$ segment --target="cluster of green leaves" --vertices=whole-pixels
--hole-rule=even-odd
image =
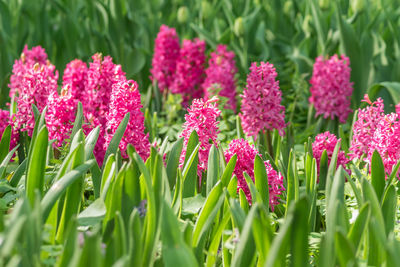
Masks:
[[[22,162],[9,162],[18,147],[9,152],[10,126],[5,129],[0,142],[1,207],[0,220],[0,262],[2,266],[184,266],[287,266],[303,266],[312,265],[327,266],[384,265],[393,266],[399,261],[400,243],[395,225],[398,199],[396,176],[400,162],[386,181],[382,160],[378,153],[373,154],[370,175],[367,166],[361,167],[351,163],[352,175],[336,165],[340,142],[336,147],[329,163],[326,151],[322,155],[319,171],[312,153],[310,141],[301,149],[292,150],[290,132],[283,138],[274,132],[272,139],[274,160],[268,152],[263,153],[284,176],[286,192],[272,213],[269,205],[268,178],[262,157],[256,156],[254,164],[254,181],[245,173],[246,180],[251,192],[252,204],[248,203],[243,191],[237,192],[237,178],[233,173],[237,160],[235,155],[226,163],[222,149],[213,145],[209,153],[207,170],[199,184],[197,173],[199,146],[197,132],[190,135],[183,167],[178,166],[183,144],[182,138],[168,145],[168,139],[157,149],[152,147],[150,156],[145,163],[132,146],[128,146],[129,159],[122,159],[117,149],[129,119],[128,113],[119,126],[107,150],[103,166],[99,167],[93,157],[93,149],[99,134],[98,127],[86,136],[82,132],[82,115],[79,109],[67,153],[60,163],[53,163],[52,147],[44,120],[45,109],[41,114],[35,112],[36,124],[26,157]]]

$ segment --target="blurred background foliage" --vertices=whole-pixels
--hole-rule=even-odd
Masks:
[[[393,105],[398,98],[400,87],[397,83],[379,84],[386,81],[396,82],[400,81],[400,36],[398,32],[400,21],[400,7],[397,0],[339,0],[335,1],[323,0],[263,0],[248,1],[238,0],[212,0],[194,1],[172,0],[136,0],[132,1],[116,0],[0,0],[0,63],[1,107],[8,101],[8,84],[14,60],[19,57],[24,45],[33,46],[40,45],[45,48],[51,61],[55,64],[61,75],[66,64],[75,58],[79,58],[88,61],[93,54],[97,52],[112,56],[116,63],[121,64],[128,77],[136,80],[139,84],[142,92],[147,91],[150,85],[149,72],[153,50],[154,40],[162,23],[176,28],[181,39],[199,37],[207,42],[207,52],[212,51],[218,43],[227,44],[229,48],[235,52],[239,76],[238,92],[244,87],[248,67],[252,61],[269,61],[275,65],[283,92],[283,103],[287,108],[287,118],[294,126],[306,124],[308,110],[309,80],[311,76],[314,59],[319,55],[331,55],[335,53],[343,53],[350,57],[354,90],[352,102],[353,108],[358,107],[360,101],[369,88],[383,96],[388,110],[393,109]]]

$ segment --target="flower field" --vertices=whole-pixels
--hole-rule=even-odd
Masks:
[[[400,5],[394,0],[275,0],[271,1],[213,0],[192,1],[172,0],[98,0],[88,1],[70,0],[0,0],[0,266],[324,266],[400,266],[400,216],[398,191],[400,176]]]

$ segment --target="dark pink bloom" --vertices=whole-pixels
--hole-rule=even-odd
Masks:
[[[225,97],[228,101],[226,107],[231,109],[235,111],[236,109],[236,82],[235,77],[237,70],[234,59],[235,55],[232,51],[228,51],[225,45],[218,45],[216,51],[212,52],[209,61],[209,65],[206,71],[206,78],[202,85],[206,99],[218,94],[221,97]]]
[[[64,72],[63,79],[63,83],[62,88],[68,88],[72,98],[78,101],[82,102],[83,105],[86,105],[88,101],[85,98],[85,90],[87,90],[87,75],[88,69],[87,64],[77,58],[66,65]]]
[[[174,79],[174,75],[176,67],[176,62],[179,56],[179,52],[180,48],[179,39],[177,35],[176,30],[165,25],[162,25],[155,41],[154,53],[152,61],[151,77],[150,77],[152,81],[156,80],[161,91],[170,88]]]
[[[260,62],[260,66],[257,66],[257,63],[253,62],[250,68],[250,73],[247,77],[247,84],[242,96],[241,114],[240,115],[244,132],[249,136],[256,136],[261,131],[277,129],[280,135],[284,135],[284,129],[286,126],[284,118],[285,118],[285,107],[280,104],[282,93],[279,87],[279,81],[276,81],[277,74],[275,69],[272,64],[268,63]]]
[[[341,123],[345,123],[350,112],[352,111],[350,107],[353,88],[353,84],[350,80],[350,74],[351,70],[349,64],[349,58],[341,54],[341,58],[340,60],[336,54],[329,59],[325,60],[322,56],[318,57],[314,65],[312,77],[310,81],[311,85],[310,92],[311,90],[311,97],[309,98],[309,102],[314,105],[316,112],[316,116],[323,115],[325,119],[329,117],[333,120],[336,116]]]
[[[35,122],[32,109],[32,104],[35,104],[40,112],[41,112],[47,104],[47,99],[52,92],[57,92],[57,85],[58,73],[55,69],[54,65],[49,64],[47,65],[41,65],[37,63],[27,70],[21,81],[20,92],[17,98],[17,111],[15,115],[15,127],[21,131],[27,131],[29,136],[31,137]]]
[[[4,131],[8,125],[13,125],[12,121],[10,117],[10,114],[8,110],[1,110],[0,108],[0,140]],[[14,129],[13,127],[12,127],[10,143],[10,150],[16,146],[18,141],[18,134]]]
[[[27,70],[30,69],[37,63],[40,65],[48,65],[47,55],[44,49],[40,46],[32,47],[31,51],[26,44],[22,52],[20,59],[15,60],[11,77],[10,78],[10,85],[9,83],[10,90],[9,94],[11,98],[15,95],[20,93],[21,89],[21,84],[23,77],[27,74]]]
[[[196,38],[194,41],[188,40],[184,40],[176,65],[176,70],[173,83],[171,87],[171,92],[175,94],[181,94],[183,98],[183,104],[186,106],[189,100],[197,98],[201,98],[203,93],[201,86],[204,80],[205,48],[205,42],[200,40]]]
[[[236,139],[231,141],[228,148],[225,152],[225,158],[227,163],[235,153],[237,156],[237,160],[235,168],[234,173],[238,179],[238,187],[237,192],[241,189],[243,190],[246,196],[247,200],[251,203],[251,194],[245,178],[243,172],[245,172],[250,176],[254,183],[255,180],[254,175],[254,163],[256,155],[262,155],[256,150],[254,146],[249,144],[247,140],[241,139]],[[264,162],[266,168],[268,179],[268,185],[265,185],[265,189],[269,191],[269,203],[272,211],[274,208],[278,203],[281,193],[285,189],[283,185],[283,178],[281,174],[273,169],[268,160]]]
[[[53,144],[54,147],[60,147],[65,144],[67,139],[69,139],[72,132],[73,124],[75,119],[76,111],[76,102],[67,88],[64,88],[59,96],[56,91],[51,92],[47,102],[48,108],[47,112],[45,116],[46,123],[49,133],[49,140],[57,139]]]
[[[182,168],[185,159],[187,146],[190,136],[193,131],[196,131],[198,135],[200,144],[199,153],[198,176],[201,177],[202,172],[207,168],[209,151],[213,143],[217,146],[218,123],[217,118],[221,113],[216,104],[219,98],[215,97],[208,100],[198,99],[194,99],[188,110],[188,114],[185,115],[185,122],[183,126],[183,130],[180,137],[184,137],[184,144],[180,159],[180,164]]]
[[[317,164],[317,169],[319,173],[320,163],[321,157],[324,150],[328,151],[327,152],[328,160],[328,166],[329,164],[336,145],[338,141],[340,141],[335,135],[330,133],[331,132],[326,131],[326,132],[318,134],[315,138],[315,140],[312,145],[313,156],[316,160]],[[340,164],[345,170],[346,168],[345,164],[346,165],[349,161],[349,160],[346,156],[344,151],[340,150],[339,149],[337,160],[337,168]]]
[[[132,144],[135,148],[138,154],[145,160],[149,157],[150,151],[150,143],[148,139],[148,134],[145,134],[144,120],[144,116],[141,110],[142,106],[137,83],[132,80],[121,79],[119,82],[113,84],[113,88],[111,96],[109,110],[107,114],[107,121],[105,141],[104,149],[107,148],[116,130],[126,114],[130,111],[130,118],[125,132],[119,145],[123,158],[127,157],[126,149],[128,144]]]
[[[360,158],[363,154],[367,155],[371,143],[377,126],[384,116],[384,107],[383,100],[379,97],[375,102],[371,102],[371,101],[366,93],[363,101],[368,103],[370,105],[358,111],[358,118],[355,122],[353,128],[353,136],[350,148],[348,149],[353,152],[350,154],[351,158]]]
[[[400,124],[399,115],[395,113],[391,113],[382,117],[379,121],[374,132],[369,148],[367,162],[371,163],[371,159],[374,151],[377,150],[382,158],[384,164],[385,170],[387,174],[391,174],[393,166],[395,165],[400,158]]]

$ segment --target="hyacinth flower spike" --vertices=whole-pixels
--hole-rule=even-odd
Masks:
[[[285,133],[285,128],[287,125],[285,122],[285,107],[281,105],[282,92],[279,87],[279,81],[276,80],[277,73],[273,65],[267,62],[260,62],[259,66],[254,61],[250,68],[250,72],[247,78],[247,84],[242,96],[242,102],[240,118],[241,118],[243,130],[246,134],[248,136],[255,138],[259,135],[261,135],[260,141],[263,141],[263,145],[267,147],[269,154],[273,156],[272,140],[270,132],[276,129],[282,137]]]

